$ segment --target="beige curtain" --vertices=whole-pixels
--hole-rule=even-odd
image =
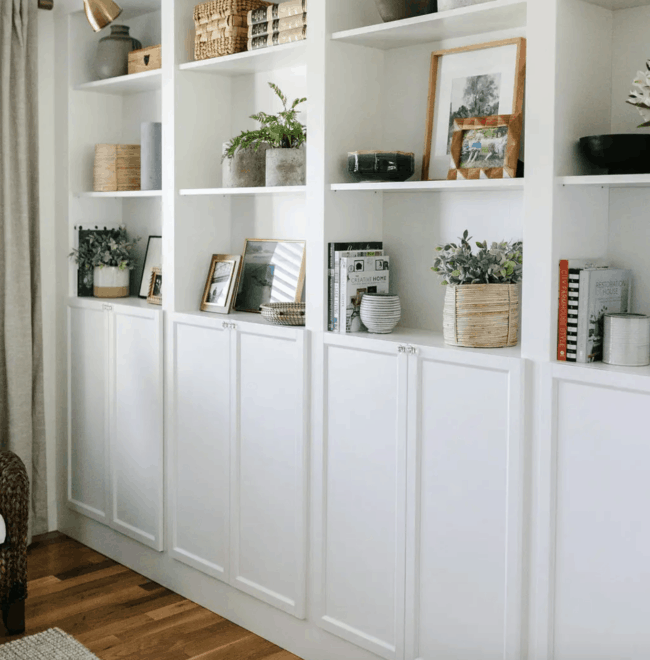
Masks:
[[[47,531],[47,508],[43,388],[42,325],[40,290],[39,239],[37,96],[37,0],[0,0],[0,449],[8,449],[19,455],[26,465],[32,488],[32,503],[30,521],[30,535]]]

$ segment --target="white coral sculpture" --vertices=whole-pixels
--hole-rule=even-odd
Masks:
[[[646,61],[646,73],[639,71],[633,82],[636,89],[631,92],[628,98],[627,103],[636,107],[645,122],[638,127],[650,127],[650,60]]]

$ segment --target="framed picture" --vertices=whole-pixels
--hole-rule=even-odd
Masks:
[[[441,180],[447,178],[455,120],[498,115],[522,115],[523,109],[526,56],[526,41],[523,37],[433,52],[431,58],[428,105],[422,175],[422,180]]]
[[[242,268],[235,307],[236,311],[244,311],[260,313],[260,305],[271,302],[301,302],[305,276],[305,241],[261,239],[247,239],[245,243]]]
[[[162,236],[149,236],[147,246],[141,280],[139,293],[139,297],[145,299],[148,297],[149,287],[151,280],[152,271],[154,267],[162,268]]]
[[[152,270],[147,299],[147,303],[153,304],[162,305],[162,269],[158,267],[154,267]]]
[[[201,305],[201,311],[220,313],[226,314],[230,312],[237,287],[242,257],[238,255],[213,255],[206,283]]]
[[[516,178],[522,123],[521,115],[498,115],[494,116],[454,120],[451,154],[451,163],[447,178],[453,180]]]

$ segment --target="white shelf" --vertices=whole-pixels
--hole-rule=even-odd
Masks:
[[[85,192],[77,193],[75,197],[84,198],[135,198],[158,197],[162,196],[162,190],[140,190],[138,191],[122,191],[100,192]]]
[[[586,0],[588,3],[612,10],[618,10],[650,5],[649,0]]]
[[[630,174],[628,175],[595,175],[575,176],[559,177],[558,182],[565,186],[596,186],[612,188],[641,187],[650,187],[650,174]]]
[[[237,76],[263,72],[277,69],[304,66],[306,62],[306,41],[301,41],[288,44],[239,53],[232,55],[193,62],[180,65],[179,70],[228,76]]]
[[[563,379],[577,381],[595,385],[601,385],[626,389],[635,389],[650,390],[650,366],[642,367],[629,367],[609,365],[602,362],[586,363],[554,362],[553,367],[554,375]]]
[[[448,39],[477,35],[498,30],[525,27],[527,18],[527,0],[494,0],[488,3],[381,24],[333,33],[332,40],[387,50]]]
[[[90,82],[74,86],[75,91],[80,91],[93,92],[114,95],[126,95],[142,93],[161,89],[162,77],[162,69],[150,71]]]
[[[195,311],[182,311],[174,313],[174,317],[199,318],[205,321],[209,321],[211,325],[220,326],[222,322],[233,322],[238,323],[260,325],[289,332],[294,331],[306,331],[305,326],[284,326],[272,324],[264,319],[261,314],[249,312],[242,312],[232,311],[228,314],[221,314],[194,310]]]
[[[200,189],[182,189],[178,192],[182,196],[186,196],[225,195],[237,196],[250,195],[266,195],[279,194],[302,193],[306,193],[306,186],[285,186],[283,187],[260,187],[238,188],[222,188]]]
[[[450,192],[460,191],[464,192],[477,191],[512,190],[524,190],[524,178],[515,179],[491,179],[444,181],[421,181],[389,183],[346,183],[332,184],[331,189],[335,191],[368,191],[405,193],[416,192]]]
[[[163,311],[161,306],[148,303],[146,299],[142,299],[136,296],[131,296],[123,298],[99,298],[91,296],[87,297],[69,296],[67,303],[88,308],[98,309],[102,309],[104,304],[126,307],[152,310],[155,311]]]

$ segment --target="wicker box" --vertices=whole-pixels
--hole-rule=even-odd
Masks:
[[[140,145],[124,145],[96,144],[95,150],[93,191],[98,192],[106,192],[140,190]]]
[[[233,54],[247,50],[248,35],[247,16],[248,12],[252,10],[267,7],[273,4],[264,0],[212,0],[196,5],[194,10],[195,34],[195,60],[201,60]]]
[[[162,67],[161,54],[161,45],[157,45],[132,51],[128,54],[128,74],[133,74],[158,69]]]

